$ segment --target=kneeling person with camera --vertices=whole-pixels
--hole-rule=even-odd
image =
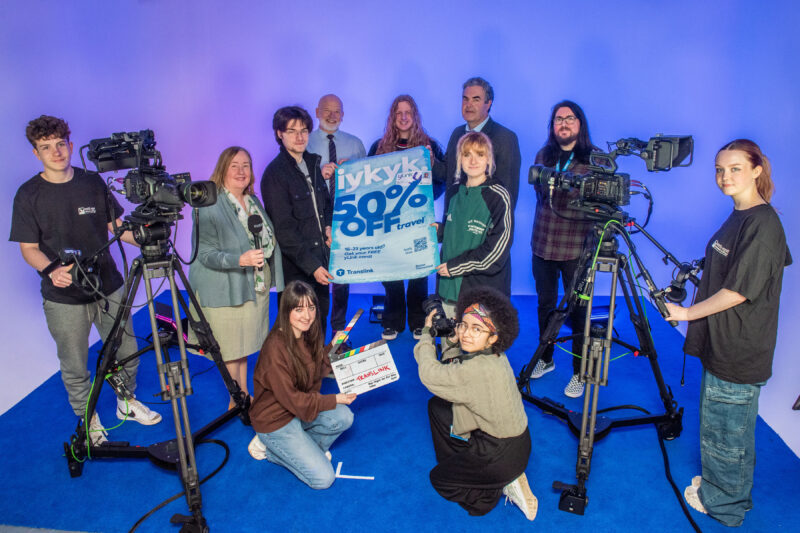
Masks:
[[[524,472],[527,465],[531,449],[527,418],[513,372],[504,351],[509,348],[519,333],[517,313],[508,298],[496,290],[484,287],[462,291],[457,302],[455,334],[443,341],[442,361],[438,361],[431,328],[434,315],[442,316],[444,311],[434,309],[428,313],[421,338],[414,350],[421,381],[433,395],[428,404],[429,417],[437,464],[430,472],[431,483],[441,496],[460,505],[472,515],[484,515],[493,509],[503,494],[521,509],[529,520],[535,519],[538,503],[529,486]]]
[[[109,335],[124,292],[123,280],[108,250],[98,256],[95,266],[97,275],[88,290],[74,283],[76,273],[85,269],[74,263],[63,265],[43,273],[50,264],[60,258],[86,259],[108,241],[108,232],[112,230],[112,221],[122,215],[122,207],[110,195],[100,176],[71,166],[72,144],[69,139],[70,130],[66,122],[59,118],[43,115],[28,124],[26,135],[33,148],[34,155],[43,163],[43,169],[19,188],[14,200],[10,240],[19,243],[22,256],[42,277],[41,290],[46,321],[57,348],[62,378],[72,409],[77,416],[83,417],[91,389],[90,374],[87,368],[89,332],[93,322],[103,340]],[[130,419],[146,425],[157,424],[162,416],[150,410],[133,396],[139,359],[135,358],[126,364],[122,373],[127,396],[117,399],[117,416],[121,419]],[[129,320],[118,350],[118,361],[137,351],[137,345]],[[106,441],[105,431],[96,413],[88,423],[92,444],[99,445]],[[136,245],[130,232],[126,232],[121,239]]]

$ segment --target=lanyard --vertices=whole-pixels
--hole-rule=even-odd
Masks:
[[[569,157],[563,166],[563,167],[558,163],[556,164],[555,169],[555,170],[560,172],[568,169],[572,160],[574,156],[574,152],[575,151],[571,152]]]

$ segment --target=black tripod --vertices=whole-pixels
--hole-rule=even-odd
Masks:
[[[232,379],[224,364],[216,341],[176,256],[168,253],[170,228],[168,223],[161,222],[137,227],[126,222],[95,255],[99,254],[119,239],[124,231],[130,229],[134,231],[138,242],[142,242],[141,255],[134,260],[130,274],[126,279],[124,299],[114,320],[113,326],[99,353],[96,374],[105,378],[121,398],[131,397],[118,373],[124,370],[124,364],[152,349],[155,353],[161,390],[161,399],[170,401],[174,420],[176,439],[143,447],[130,445],[126,442],[107,442],[97,446],[87,441],[86,427],[95,411],[103,380],[96,381],[89,397],[86,416],[79,424],[76,432],[64,446],[71,477],[81,476],[85,457],[112,457],[147,458],[156,464],[165,468],[178,469],[191,516],[175,515],[170,521],[182,525],[180,532],[207,532],[208,527],[202,513],[202,501],[193,444],[238,415],[247,426],[250,422],[248,414],[249,397],[242,392],[237,382]],[[231,409],[193,434],[190,427],[185,397],[193,393],[189,372],[180,314],[181,309],[188,318],[189,324],[198,337],[200,350],[211,355],[236,405]],[[144,278],[152,333],[153,344],[119,361],[116,357],[138,287]],[[180,356],[178,360],[170,360],[167,339],[162,339],[158,332],[151,280],[165,277],[169,283],[177,334],[173,336],[179,348]],[[198,319],[195,320],[175,282],[176,271],[189,296]]]
[[[640,299],[636,297],[636,282],[626,256],[618,251],[618,236],[624,240],[651,294],[656,293],[655,284],[640,259],[630,238],[619,222],[614,220],[605,224],[595,222],[592,232],[594,239],[588,239],[581,256],[581,266],[577,269],[564,297],[550,317],[537,349],[529,362],[518,375],[518,384],[523,398],[546,412],[566,420],[570,428],[579,438],[578,455],[576,469],[577,485],[554,482],[553,487],[562,491],[558,509],[583,515],[588,500],[585,485],[590,472],[594,441],[604,437],[612,428],[655,423],[662,437],[671,440],[681,434],[683,409],[678,409],[670,389],[665,385],[657,360],[657,355],[650,332],[650,326],[644,313]],[[564,405],[547,398],[541,398],[531,394],[531,373],[548,346],[573,338],[580,333],[557,339],[558,333],[565,320],[579,300],[586,303],[586,316],[581,353],[580,379],[585,385],[583,411],[579,413],[566,409]],[[638,416],[612,420],[602,416],[598,417],[598,387],[607,385],[610,353],[613,342],[648,358],[665,410],[665,414]],[[640,345],[639,349],[612,336],[618,279]],[[603,272],[612,274],[609,315],[605,325],[593,325],[591,318],[596,272]],[[657,298],[659,309],[663,306],[663,302]],[[636,223],[630,223],[640,229]],[[655,241],[643,231],[649,239]]]

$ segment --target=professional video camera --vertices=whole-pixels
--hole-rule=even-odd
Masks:
[[[608,144],[608,153],[592,152],[585,174],[576,174],[536,165],[530,167],[529,182],[537,187],[540,202],[547,202],[557,216],[571,220],[591,221],[574,273],[558,306],[552,310],[540,335],[539,345],[528,363],[520,372],[517,383],[523,398],[547,412],[565,420],[579,439],[578,455],[575,472],[577,484],[554,482],[553,489],[562,490],[558,509],[582,515],[588,502],[586,484],[590,471],[595,442],[614,428],[655,423],[661,439],[671,440],[681,434],[683,409],[678,407],[671,390],[665,383],[658,364],[654,340],[641,296],[642,291],[647,291],[662,317],[670,317],[665,300],[679,301],[685,297],[685,281],[696,282],[701,264],[697,263],[681,263],[644,229],[652,211],[653,199],[645,185],[617,171],[616,157],[620,155],[636,155],[645,160],[648,171],[665,171],[677,166],[688,166],[692,163],[693,141],[691,136],[657,136],[646,142],[633,138],[627,138]],[[664,414],[653,414],[638,407],[629,405],[598,409],[598,388],[607,385],[612,344],[619,345],[638,355],[648,358],[665,410]],[[531,392],[534,371],[547,351],[559,342],[578,339],[581,343],[578,381],[586,386],[583,393],[583,411],[579,413],[547,398],[534,396]],[[638,231],[664,253],[665,265],[669,260],[679,268],[669,290],[659,290],[638,253],[631,236]],[[618,285],[622,287],[623,300],[638,340],[638,347],[616,338],[614,325]],[[592,316],[597,274],[611,274],[608,312],[601,319]],[[649,201],[647,220],[641,226],[620,207],[630,203],[631,195],[642,193]],[[583,332],[575,331],[568,337],[558,337],[561,327],[578,306],[585,306]],[[647,415],[612,419],[601,414],[620,408],[643,410]],[[554,206],[553,195],[556,190],[569,192],[561,196],[567,200]],[[628,247],[624,254],[619,248],[620,240]],[[631,185],[641,190],[631,192]]]
[[[212,205],[216,202],[216,186],[210,181],[192,182],[189,172],[171,175],[167,173],[162,163],[161,153],[155,148],[154,134],[152,130],[143,130],[139,132],[115,133],[108,138],[96,139],[89,142],[87,156],[95,165],[99,173],[124,169],[132,169],[125,177],[123,182],[125,196],[131,203],[141,204],[134,212],[142,222],[159,221],[165,222],[177,220],[185,203],[193,207],[202,207]]]
[[[646,142],[633,138],[620,139],[614,143],[608,143],[609,153],[596,152],[591,154],[586,174],[577,174],[565,171],[560,171],[540,165],[531,165],[529,173],[529,183],[553,190],[557,189],[566,190],[573,189],[579,192],[568,204],[571,209],[585,213],[590,220],[627,219],[627,214],[618,208],[630,203],[632,181],[629,174],[617,173],[616,158],[620,155],[636,155],[645,160],[648,171],[667,171],[674,167],[688,166],[692,163],[693,141],[692,136],[663,136],[659,134]],[[683,161],[689,156],[688,162]],[[558,215],[566,216],[563,212]]]

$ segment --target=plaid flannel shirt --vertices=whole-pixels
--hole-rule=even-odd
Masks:
[[[592,226],[591,221],[586,220],[582,213],[569,209],[567,205],[570,200],[578,197],[578,193],[574,190],[565,191],[559,190],[553,190],[552,206],[559,213],[572,219],[583,219],[578,221],[565,219],[554,213],[550,206],[549,193],[548,189],[536,186],[537,201],[531,243],[533,254],[545,260],[558,261],[565,261],[577,259],[583,249],[585,238]],[[581,174],[585,172],[585,165],[574,161],[569,166],[567,170],[573,173]],[[542,164],[542,151],[536,155],[535,164]]]

